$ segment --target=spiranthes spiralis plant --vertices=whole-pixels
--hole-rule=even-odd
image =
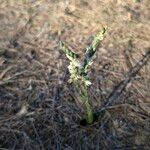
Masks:
[[[85,114],[86,122],[89,124],[93,123],[93,112],[92,107],[90,103],[88,92],[88,87],[93,83],[91,83],[88,75],[89,69],[92,64],[93,57],[100,43],[103,39],[106,32],[106,28],[103,28],[98,34],[94,36],[92,43],[86,50],[83,61],[79,60],[79,55],[74,52],[67,47],[63,42],[60,42],[62,48],[66,55],[66,56],[70,61],[70,63],[68,67],[70,73],[70,77],[69,82],[74,84],[74,85],[79,96],[77,96],[77,98],[78,102],[82,105],[85,111]]]

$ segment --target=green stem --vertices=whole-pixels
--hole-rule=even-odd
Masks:
[[[88,124],[94,123],[93,122],[93,113],[92,108],[89,102],[89,98],[87,86],[85,84],[84,86],[85,98],[85,102],[84,102],[86,110],[86,120]]]
[[[88,124],[94,123],[93,122],[93,113],[92,108],[89,102],[88,88],[87,87],[84,83],[80,85],[78,80],[76,83],[75,81],[75,86],[77,90],[77,91],[80,95],[79,96],[79,100],[77,101],[80,101],[85,109],[85,116],[87,117],[85,117]]]
[[[87,100],[85,104],[86,110],[86,120],[88,124],[94,123],[93,122],[93,112],[91,106],[88,102]]]

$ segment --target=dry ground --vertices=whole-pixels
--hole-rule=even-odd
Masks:
[[[96,110],[106,101],[109,94],[124,77],[125,73],[138,61],[150,46],[150,0],[94,0],[90,1],[86,0],[0,0],[0,148],[4,150],[8,149],[21,150],[59,149],[72,150],[92,150],[111,149],[115,150],[130,149],[136,149],[141,150],[150,148],[150,63],[143,67],[134,80],[118,100],[109,109],[105,115],[92,125],[88,126],[82,126],[78,123],[83,114],[82,108],[76,105],[75,100],[76,99],[73,87],[67,83],[69,76],[67,70],[68,61],[59,46],[59,41],[61,40],[68,44],[70,48],[82,55],[84,48],[90,44],[93,35],[99,31],[102,26],[107,26],[108,31],[106,36],[96,55],[90,76],[93,84],[89,91],[93,107]]]

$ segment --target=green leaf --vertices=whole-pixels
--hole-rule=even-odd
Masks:
[[[63,42],[60,42],[60,45],[63,50],[65,53],[68,59],[72,61],[78,58],[79,56],[79,55],[75,53],[71,50],[68,48],[67,47]]]

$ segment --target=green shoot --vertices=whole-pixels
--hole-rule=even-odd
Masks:
[[[88,75],[89,67],[90,67],[92,63],[92,59],[100,43],[103,39],[106,32],[106,28],[103,28],[94,38],[92,43],[86,50],[83,61],[82,63],[79,59],[79,55],[73,52],[73,51],[66,47],[66,45],[62,42],[61,41],[61,46],[66,55],[66,57],[70,60],[70,64],[68,67],[70,73],[70,77],[69,82],[74,84],[79,95],[78,98],[79,103],[84,107],[85,111],[86,120],[88,124],[94,123],[93,122],[93,112],[92,107],[90,103],[88,92],[88,87],[92,84],[89,79]]]

